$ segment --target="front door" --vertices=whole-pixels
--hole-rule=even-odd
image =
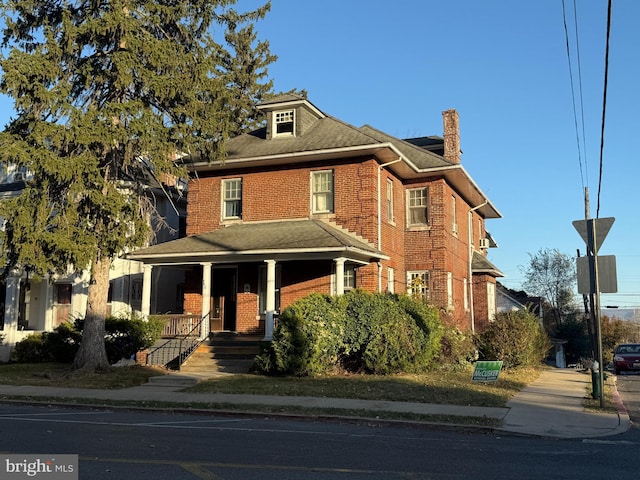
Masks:
[[[211,315],[210,328],[211,332],[224,331],[235,331],[236,327],[236,303],[237,281],[237,271],[235,267],[213,267],[212,272],[211,303]]]

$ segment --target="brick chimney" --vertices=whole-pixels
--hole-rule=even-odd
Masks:
[[[456,164],[460,164],[461,160],[460,135],[459,128],[459,115],[455,109],[450,109],[442,112],[443,118],[444,130],[443,134],[444,138],[444,158],[450,162]]]

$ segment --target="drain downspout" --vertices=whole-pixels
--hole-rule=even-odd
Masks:
[[[403,160],[399,157],[398,159],[382,164],[378,165],[377,178],[377,198],[377,235],[378,239],[377,244],[378,251],[382,251],[381,230],[381,172],[383,168],[396,163],[397,163]],[[382,265],[380,261],[378,263],[378,293],[382,293]]]

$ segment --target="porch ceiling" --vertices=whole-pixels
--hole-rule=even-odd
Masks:
[[[256,222],[235,224],[206,233],[163,243],[130,253],[125,257],[148,264],[161,265],[171,265],[206,262],[221,263],[236,263],[272,259],[279,260],[328,259],[344,257],[356,262],[367,263],[388,257],[378,250],[369,242],[333,224],[319,220],[304,219],[268,222]]]

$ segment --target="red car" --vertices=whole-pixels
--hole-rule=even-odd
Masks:
[[[640,371],[640,344],[620,344],[615,348],[613,359],[614,370],[616,375],[619,375],[621,371],[628,371],[635,370]]]

